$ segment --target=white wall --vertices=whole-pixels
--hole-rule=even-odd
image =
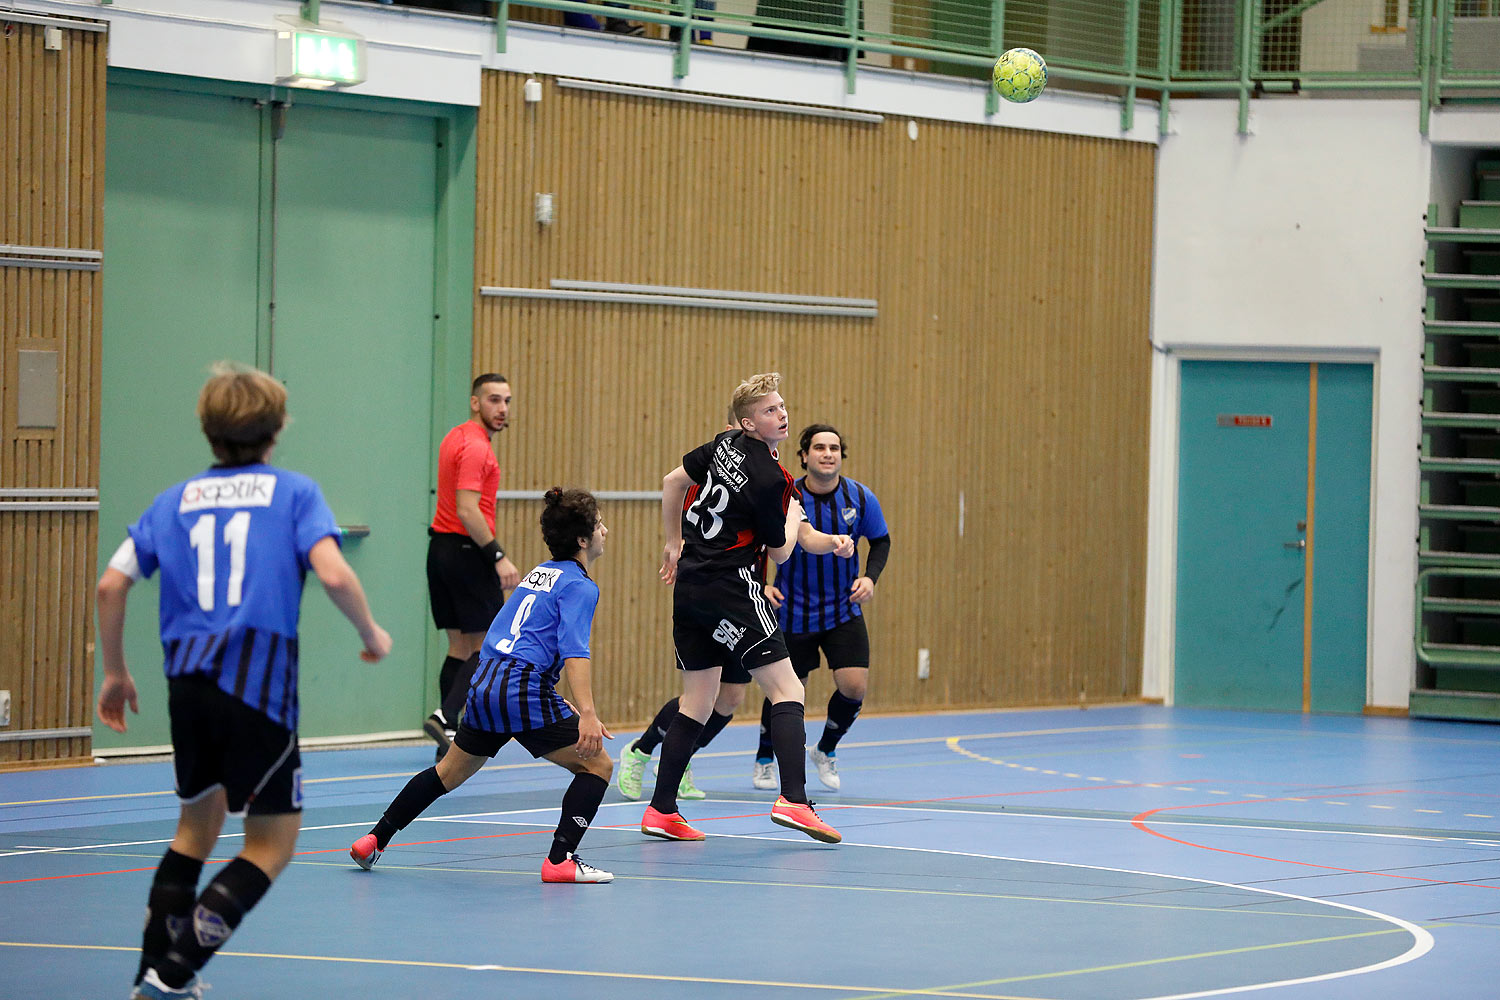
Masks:
[[[1144,693],[1171,698],[1175,552],[1177,366],[1183,357],[1370,359],[1376,364],[1371,572],[1369,705],[1405,708],[1413,674],[1413,591],[1415,576],[1421,391],[1423,217],[1430,195],[1434,147],[1420,134],[1416,101],[1290,99],[1256,101],[1249,136],[1235,134],[1236,103],[1227,100],[1173,103],[1172,132],[1160,146],[1153,313],[1154,354],[1150,528]],[[1500,144],[1500,111],[1478,121],[1466,111],[1462,131]],[[1431,133],[1456,132],[1436,114]]]

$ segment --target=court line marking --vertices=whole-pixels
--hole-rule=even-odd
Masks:
[[[1356,869],[1261,855],[1212,846],[1171,836],[1154,829],[1149,823],[1150,818],[1159,813],[1217,806],[1243,804],[1235,802],[1226,803],[1215,802],[1190,805],[1160,807],[1140,813],[1130,821],[1141,832],[1181,845],[1240,857],[1343,873],[1363,874],[1421,884],[1472,887],[1491,890],[1500,889],[1500,885],[1458,880],[1440,880],[1396,873]],[[1466,841],[1473,838],[1456,836],[1445,840]]]
[[[657,982],[675,982],[860,993],[876,992],[889,993],[891,988],[856,985],[805,983],[783,981],[563,969],[487,964],[451,963],[434,961],[228,951],[216,952],[216,958],[225,957],[303,961],[342,964],[388,966],[476,971],[492,971],[573,977],[618,979]],[[976,1000],[1046,1000],[1041,998],[1001,994],[962,992],[921,987],[897,988],[893,995],[914,995],[965,998]],[[0,947],[69,950],[139,952],[134,947],[0,941]]]
[[[1173,728],[1167,723],[1147,723],[1030,730],[966,735],[963,739],[999,739],[1082,733],[1162,730]],[[147,791],[0,802],[0,808],[114,800],[160,796],[176,796],[173,790]],[[304,786],[372,780],[409,779],[414,771],[393,772],[304,779]],[[847,742],[840,744],[846,748],[873,748],[945,743],[951,736],[934,736],[881,741]],[[544,761],[525,761],[507,764],[488,762],[482,771],[495,772],[509,770],[555,768],[554,764]],[[695,754],[695,759],[744,756],[746,751],[735,750]]]
[[[1097,865],[893,845],[848,843],[849,847],[1028,864],[1149,877],[1192,884],[1214,886],[1342,910],[1394,925],[1394,929],[1224,950],[1180,956],[1167,956],[1122,965],[1059,971],[988,981],[984,985],[1086,974],[1123,968],[1260,951],[1280,947],[1296,947],[1402,931],[1412,935],[1413,944],[1406,952],[1378,963],[1296,979],[1248,984],[1205,991],[1159,996],[1150,1000],[1183,1000],[1336,979],[1378,971],[1413,961],[1430,951],[1434,942],[1427,930],[1398,917],[1355,905],[1282,891],[1204,878]],[[671,981],[861,992],[878,996],[924,995],[976,998],[980,1000],[1019,1000],[1012,996],[966,992],[945,988],[890,988],[688,977],[498,966],[503,971],[655,981]],[[410,961],[226,952],[222,954],[251,957],[449,968],[475,968],[467,965]],[[102,946],[38,945],[0,941],[0,946],[70,948],[94,948]],[[743,835],[726,835],[735,839],[787,840],[791,838],[748,837]]]

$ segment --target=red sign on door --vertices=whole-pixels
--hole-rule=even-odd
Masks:
[[[1272,424],[1272,415],[1232,414],[1220,414],[1217,418],[1217,426],[1222,427],[1259,428],[1270,428]]]

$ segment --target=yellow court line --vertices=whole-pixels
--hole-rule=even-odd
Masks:
[[[1384,930],[1227,949],[1070,970],[1032,974],[959,984],[935,988],[941,990],[955,990],[1123,970],[1158,965],[1245,954],[1255,952],[1336,942],[1394,933],[1409,933],[1403,928],[1392,928]],[[855,1000],[879,1000],[907,995],[901,992],[884,992],[850,999]],[[1260,989],[1271,984],[1250,984]]]
[[[901,996],[908,995],[965,998],[972,1000],[1040,1000],[1036,998],[954,991],[937,988],[901,988],[890,994],[880,987],[783,981],[560,969],[553,968],[351,957],[219,951],[217,957],[248,958],[475,971],[490,971],[574,977],[618,979],[658,982],[674,982],[859,993],[874,991],[883,995]],[[0,941],[0,947],[60,950],[113,951],[136,952],[136,947]]]
[[[940,736],[883,741],[856,742],[848,741],[841,744],[844,748],[864,748],[902,746],[929,743],[942,743],[955,739],[974,740],[1141,730],[1159,730],[1169,728],[1166,724],[1151,723],[1110,726],[1098,726],[974,734],[960,737]],[[164,796],[175,796],[175,791],[153,791],[0,802],[0,808]],[[306,779],[304,785],[326,784],[359,781],[410,778],[412,771],[392,772]],[[490,773],[508,770],[553,768],[553,764],[544,761],[507,764],[487,764],[483,770]],[[743,750],[695,754],[697,759],[744,756]]]
[[[1380,918],[1337,913],[1280,911],[1261,908],[1245,909],[1066,897],[874,886],[859,886],[743,879],[626,875],[616,873],[615,881],[651,882],[819,890],[835,892],[891,894],[1002,901],[1089,905],[1225,915],[1286,917],[1322,920],[1371,922]],[[488,874],[536,877],[536,869],[495,869],[422,865],[389,865],[386,859],[379,865],[382,871],[442,872],[472,875]],[[313,861],[294,859],[292,865],[349,868],[347,863]],[[1205,884],[1215,888],[1212,883],[1191,882],[1192,888],[1201,889]],[[852,847],[867,846],[847,844]]]

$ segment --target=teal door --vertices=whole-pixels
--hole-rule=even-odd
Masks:
[[[424,571],[432,449],[433,370],[439,198],[438,125],[432,116],[329,108],[302,94],[283,119],[264,101],[161,87],[118,85],[109,86],[100,531],[101,568],[155,493],[213,462],[193,415],[197,394],[213,360],[232,359],[265,367],[288,385],[290,417],[272,460],[318,479],[339,523],[369,526],[368,537],[346,539],[343,552],[360,575],[378,620],[394,637],[393,655],[378,666],[360,662],[358,637],[309,576],[301,626],[301,732],[306,736],[416,730],[434,698]],[[140,691],[141,713],[122,737],[96,724],[95,747],[158,746],[169,742],[156,610],[159,590],[152,579],[134,589],[127,621],[127,658]]]
[[[1359,713],[1364,708],[1366,687],[1372,368],[1358,364],[1185,361],[1181,364],[1179,447],[1174,702],[1179,705]]]
[[[272,371],[287,384],[293,421],[275,461],[315,476],[340,523],[369,527],[369,536],[346,540],[343,552],[364,583],[377,618],[397,643],[390,658],[372,667],[358,661],[358,636],[310,577],[302,605],[302,733],[311,736],[347,733],[352,719],[367,733],[412,730],[423,718],[425,640],[432,629],[426,606],[425,557],[429,516],[430,420],[434,302],[436,127],[432,118],[296,105],[277,148],[276,317],[270,352]]]

